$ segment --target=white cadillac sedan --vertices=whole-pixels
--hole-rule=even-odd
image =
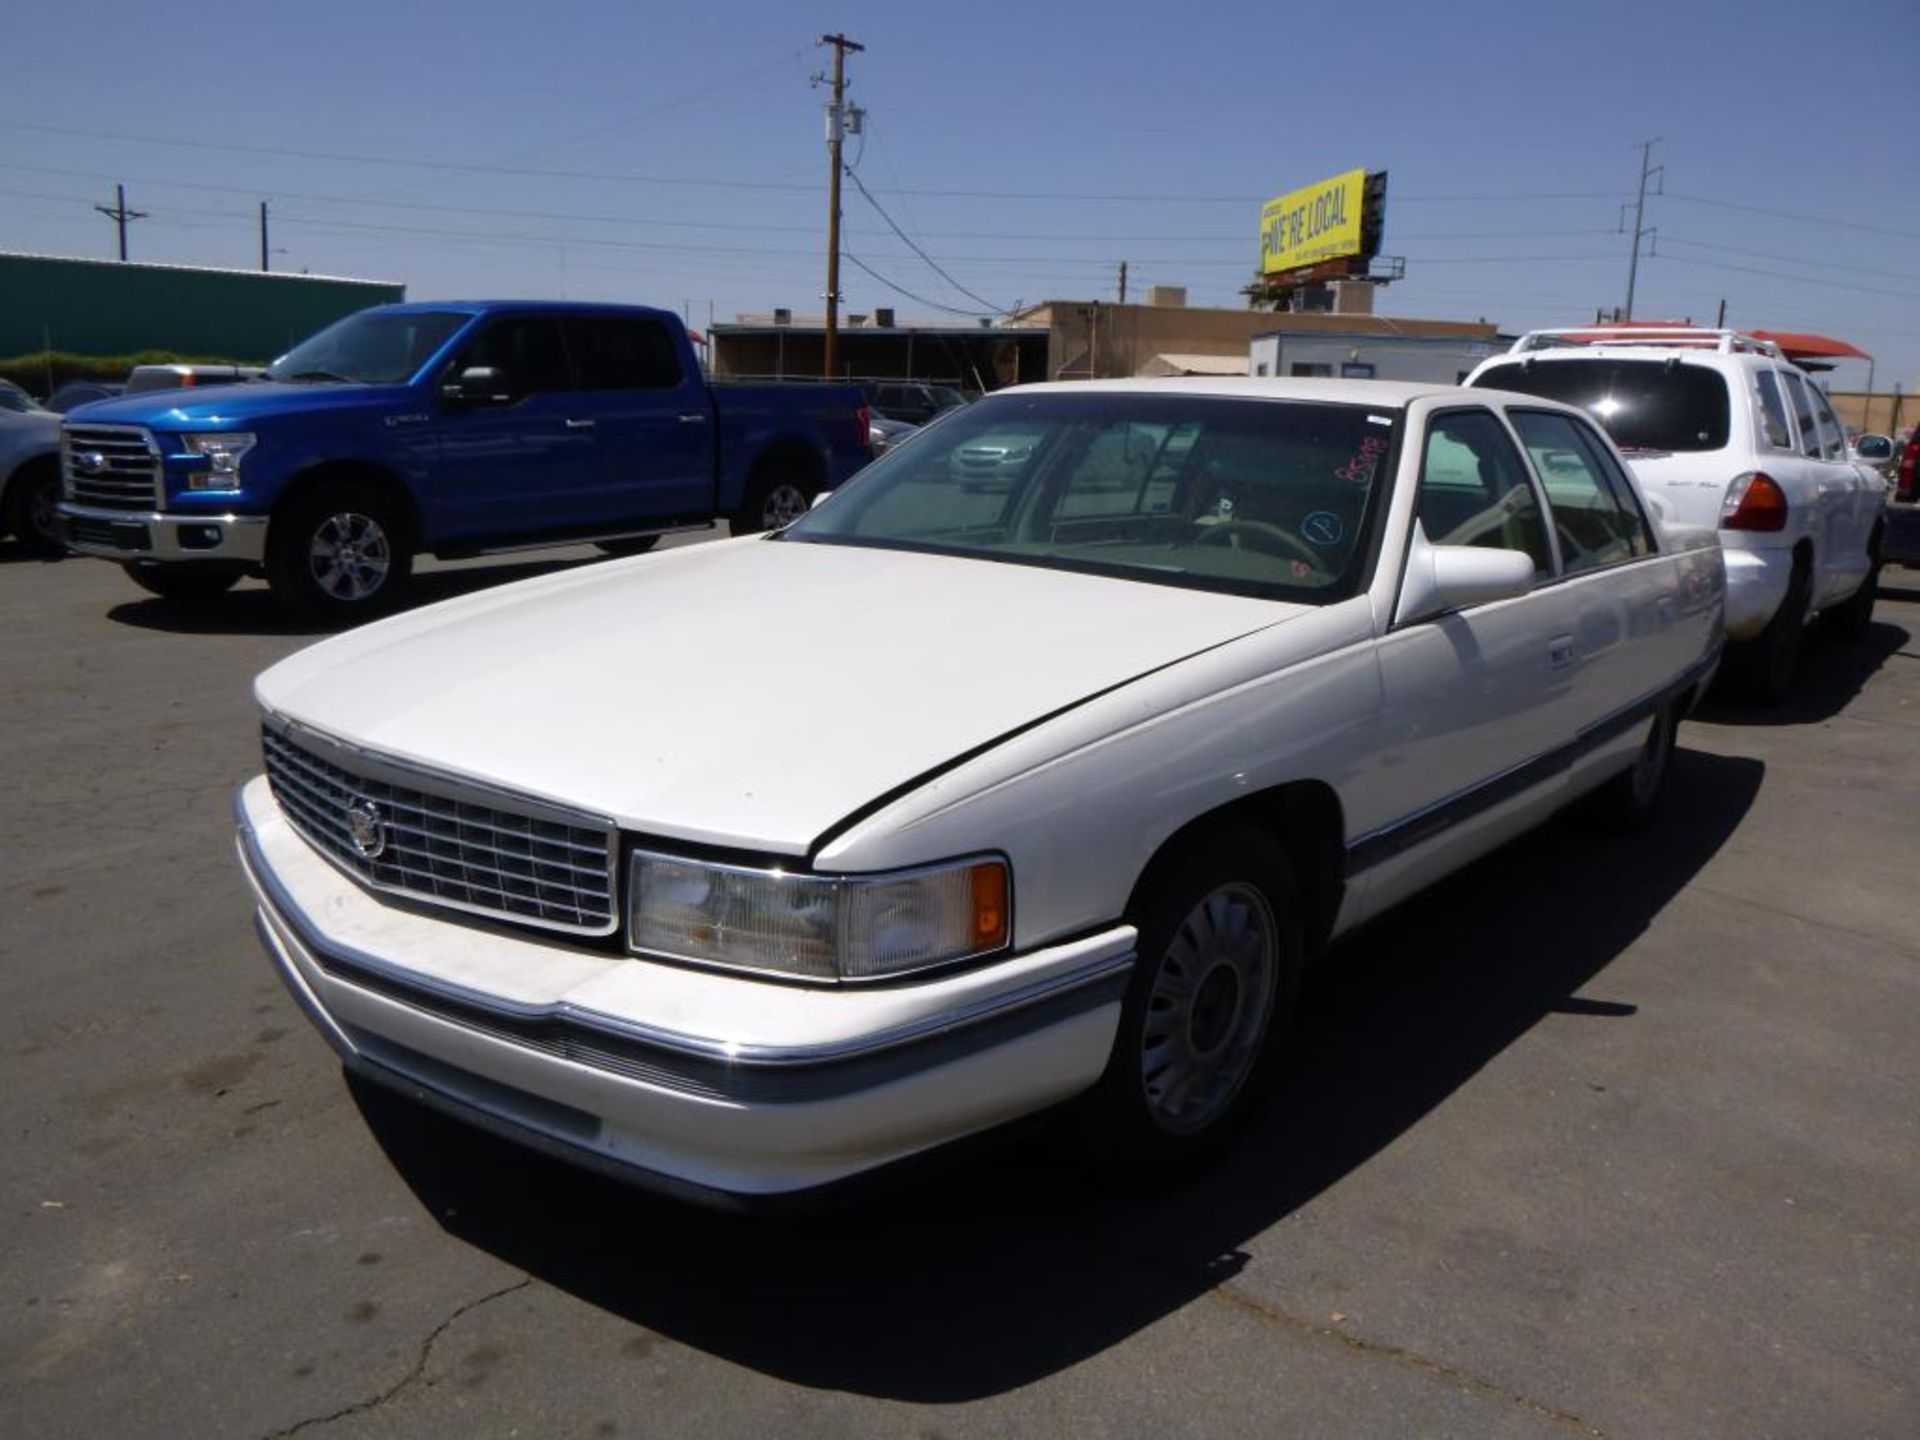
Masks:
[[[1148,1167],[1187,1164],[1220,1149],[1260,1096],[1305,964],[1333,938],[1579,798],[1627,824],[1652,812],[1681,717],[1709,680],[1722,643],[1723,568],[1712,539],[1662,533],[1608,440],[1577,409],[1502,392],[1366,382],[1197,380],[1028,386],[985,398],[896,449],[785,531],[572,571],[426,608],[310,647],[259,677],[265,772],[238,796],[239,847],[266,948],[303,1009],[353,1070],[524,1142],[700,1199],[765,1199],[830,1184],[1064,1102],[1104,1154]]]

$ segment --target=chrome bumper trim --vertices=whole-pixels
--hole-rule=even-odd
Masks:
[[[226,562],[256,566],[264,564],[268,517],[226,513],[204,514],[133,512],[81,505],[62,500],[56,508],[62,537],[70,549],[83,554],[117,561],[138,560],[172,563]],[[139,527],[145,531],[145,548],[115,545],[108,542],[75,537],[75,520],[97,527]],[[191,549],[180,544],[180,529],[186,526],[218,526],[222,532],[219,545]]]

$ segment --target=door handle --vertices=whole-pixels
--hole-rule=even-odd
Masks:
[[[1554,637],[1549,641],[1548,652],[1549,668],[1563,668],[1573,663],[1575,656],[1575,648],[1572,635]]]
[[[677,418],[680,423],[704,423],[708,417],[702,412],[678,414]]]
[[[568,418],[563,421],[566,428],[576,430],[592,429],[597,422],[591,418]]]

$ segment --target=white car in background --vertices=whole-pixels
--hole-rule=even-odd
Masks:
[[[46,557],[61,555],[65,549],[57,530],[55,507],[60,497],[59,442],[61,417],[42,408],[17,387],[0,380],[0,532],[10,533],[28,554]]]
[[[1525,397],[1449,387],[1325,380],[1167,380],[1016,387],[947,416],[779,533],[672,550],[481,593],[361,628],[285,659],[258,679],[266,770],[237,797],[239,845],[267,951],[307,1014],[353,1070],[521,1141],[702,1199],[764,1198],[823,1186],[1069,1100],[1106,1157],[1162,1168],[1209,1158],[1246,1118],[1280,1049],[1303,964],[1334,938],[1582,797],[1629,825],[1653,812],[1680,719],[1710,679],[1724,638],[1720,549],[1660,535],[1605,436],[1577,410]],[[739,649],[774,613],[796,616],[795,643]],[[977,449],[1011,433],[990,488],[977,484]]]
[[[1605,425],[1645,490],[1674,524],[1717,529],[1727,554],[1728,677],[1754,699],[1775,703],[1789,694],[1806,625],[1820,615],[1845,636],[1860,637],[1870,626],[1884,534],[1888,483],[1873,467],[1852,457],[1845,433],[1822,390],[1773,343],[1724,330],[1649,328],[1532,331],[1506,354],[1480,363],[1466,384],[1533,394],[1580,406]]]

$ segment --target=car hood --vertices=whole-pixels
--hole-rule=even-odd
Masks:
[[[1302,606],[993,562],[840,546],[748,539],[684,547],[641,559],[595,565],[445,603],[322,642],[267,670],[255,685],[263,707],[355,746],[601,814],[643,834],[798,855],[848,814],[1026,726],[1145,673],[1307,612]]]
[[[72,411],[69,418],[79,424],[141,424],[171,430],[242,425],[283,414],[346,410],[391,404],[407,394],[406,387],[332,383],[282,383],[262,382],[150,391],[92,402]]]

